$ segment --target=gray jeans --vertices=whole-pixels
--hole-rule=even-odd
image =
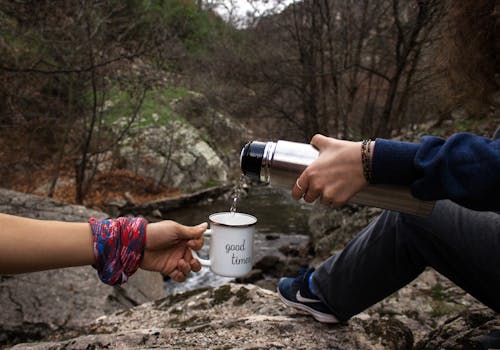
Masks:
[[[386,211],[358,234],[341,252],[325,261],[314,273],[313,282],[321,300],[328,306],[339,320],[346,320],[388,296],[412,281],[429,266],[441,273],[480,301],[494,310],[500,313],[500,213],[474,211],[461,207],[450,201],[438,201],[431,215],[427,217],[422,217]]]

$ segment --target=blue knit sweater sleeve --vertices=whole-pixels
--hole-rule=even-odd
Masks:
[[[372,160],[373,183],[409,185],[414,196],[424,200],[450,199],[463,206],[477,210],[500,210],[500,139],[493,140],[468,133],[458,133],[446,139],[430,136],[424,136],[420,143],[401,142],[382,139],[376,139]]]

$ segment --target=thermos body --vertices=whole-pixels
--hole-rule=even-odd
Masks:
[[[318,150],[309,144],[280,140],[276,142],[264,142],[254,141],[247,143],[241,152],[240,161],[241,168],[244,174],[260,182],[268,183],[272,186],[291,189],[297,179],[307,166],[313,162],[319,155]],[[377,207],[384,209],[393,210],[421,216],[430,215],[434,206],[434,202],[420,200],[412,196],[409,187],[390,185],[368,185],[348,201],[352,203]]]
[[[266,143],[266,150],[260,178],[262,182],[270,183],[273,186],[288,188],[292,188],[298,176],[303,172],[305,168],[317,158],[319,153],[318,150],[309,144],[305,144],[280,140],[277,143],[271,142]]]

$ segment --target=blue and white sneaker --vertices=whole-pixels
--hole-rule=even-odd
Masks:
[[[309,290],[309,277],[314,270],[313,268],[308,270],[300,270],[296,278],[283,278],[279,281],[277,289],[278,296],[286,305],[308,312],[317,320],[324,323],[335,323],[339,322],[329,309]]]

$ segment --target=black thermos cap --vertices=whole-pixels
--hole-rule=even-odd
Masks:
[[[241,152],[240,158],[240,162],[241,168],[243,173],[251,178],[259,181],[263,157],[264,157],[264,151],[266,146],[266,142],[252,141],[246,144],[243,148]]]

